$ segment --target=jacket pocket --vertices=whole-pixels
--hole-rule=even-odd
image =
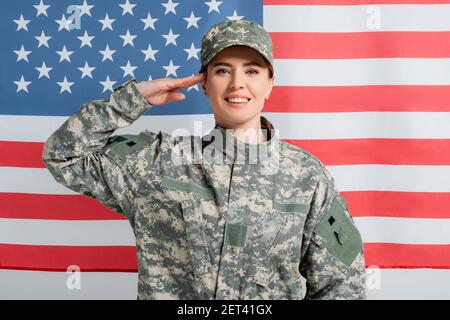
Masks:
[[[203,219],[202,214],[198,200],[194,198],[191,200],[181,200],[181,204],[183,219],[185,227],[187,241],[190,258],[194,274],[200,275],[211,272],[211,266],[210,257],[207,242],[203,225]]]

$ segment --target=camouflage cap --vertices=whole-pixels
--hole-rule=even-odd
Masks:
[[[273,71],[272,39],[265,29],[254,21],[244,20],[231,20],[214,25],[205,35],[202,40],[201,55],[201,68],[200,72],[204,72],[207,65],[213,58],[217,54],[222,50],[233,45],[242,45],[250,47],[256,50],[267,59]]]

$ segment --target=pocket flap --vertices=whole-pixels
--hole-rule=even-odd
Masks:
[[[161,178],[161,184],[167,188],[185,192],[191,192],[197,195],[202,198],[210,200],[215,200],[214,193],[212,188],[202,186],[197,184],[193,182],[186,182],[174,179],[174,178],[163,176]]]

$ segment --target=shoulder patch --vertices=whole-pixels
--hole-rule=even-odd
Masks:
[[[316,227],[314,232],[321,237],[329,252],[348,267],[350,266],[356,257],[363,249],[361,235],[349,216],[345,204],[345,200],[338,194],[334,199],[329,210],[322,218]]]
[[[151,143],[152,139],[150,137],[143,134],[137,135],[125,135],[117,136],[113,137],[110,141],[105,147],[104,151],[110,154],[123,160],[127,155],[131,154],[137,150],[141,149],[147,144]]]

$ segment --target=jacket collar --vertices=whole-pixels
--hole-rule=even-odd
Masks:
[[[260,115],[261,128],[266,139],[266,141],[259,143],[246,143],[235,137],[232,133],[233,130],[225,129],[216,122],[214,129],[202,138],[203,142],[202,151],[203,149],[203,157],[212,157],[215,163],[222,161],[222,163],[253,164],[269,164],[279,160],[279,143],[278,130],[273,128],[273,125],[264,117]],[[210,154],[214,148],[214,155]]]

